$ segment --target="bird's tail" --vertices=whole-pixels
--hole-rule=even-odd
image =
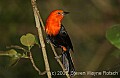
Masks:
[[[70,55],[69,51],[67,51],[63,53],[62,58],[63,64],[65,68],[68,72],[68,75],[69,73],[72,77],[75,73],[75,70],[72,59]]]

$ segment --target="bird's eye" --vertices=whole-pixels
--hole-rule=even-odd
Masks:
[[[59,11],[58,14],[61,14]]]

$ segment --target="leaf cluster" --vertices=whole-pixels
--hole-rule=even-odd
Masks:
[[[6,48],[11,48],[9,50],[0,52],[0,56],[6,56],[10,57],[10,62],[9,66],[13,66],[13,65],[17,64],[18,61],[23,58],[29,58],[29,54],[28,53],[32,51],[30,51],[32,47],[36,44],[39,46],[39,43],[36,36],[30,33],[29,33],[25,35],[22,35],[20,39],[21,44],[22,44],[26,47],[28,48],[26,49],[22,47],[17,45],[13,46],[13,45],[9,47]],[[19,52],[15,49],[18,49],[22,51],[20,52]]]

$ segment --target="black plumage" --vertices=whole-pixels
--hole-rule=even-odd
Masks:
[[[62,24],[59,32],[57,35],[47,35],[47,39],[49,39],[50,40],[52,44],[54,44],[55,47],[62,48],[63,54],[62,52],[63,60],[63,64],[70,75],[73,75],[75,70],[72,59],[70,55],[70,48],[73,52],[73,47],[69,36],[64,26]],[[62,47],[65,47],[66,49],[65,51]],[[65,59],[67,59],[68,63],[66,63]]]

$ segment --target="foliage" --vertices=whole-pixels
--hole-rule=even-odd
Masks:
[[[119,49],[120,49],[120,25],[115,25],[113,26],[107,30],[106,35],[106,37],[110,42],[112,44]],[[115,51],[111,54],[118,58],[120,55],[120,51],[116,50],[118,51]]]
[[[10,62],[11,62],[9,66],[13,66],[14,65],[22,58],[29,58],[28,53],[29,51],[30,53],[30,49],[35,45],[33,44],[38,44],[38,42],[36,38],[33,34],[28,33],[28,34],[21,36],[20,41],[24,46],[28,47],[27,51],[26,49],[21,47],[17,45],[8,47],[9,48],[16,48],[15,49],[11,49],[6,51],[4,51],[0,52],[0,56],[6,56],[10,57]],[[19,52],[15,50],[16,49],[18,49],[22,50],[23,51]]]
[[[35,39],[34,35],[27,33],[29,34],[23,35],[20,39],[21,43],[25,46],[31,46],[32,47],[35,43]]]

